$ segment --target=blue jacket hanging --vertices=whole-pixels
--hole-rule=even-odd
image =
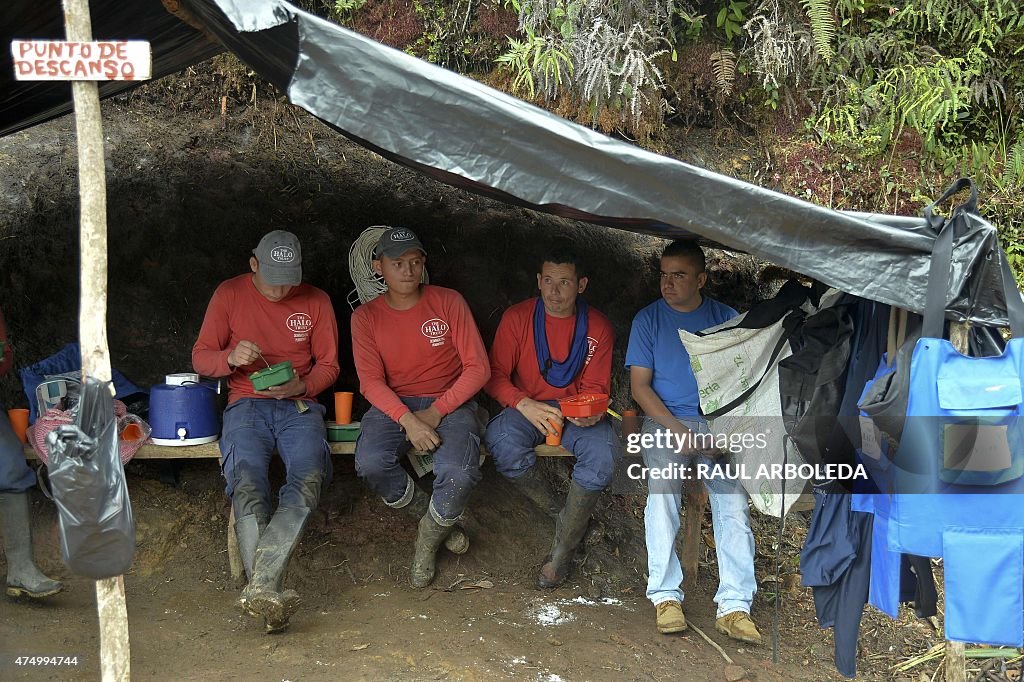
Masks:
[[[924,212],[930,224],[941,226],[935,243],[921,338],[915,343],[908,367],[897,367],[896,371],[910,371],[906,415],[898,448],[885,473],[892,485],[886,537],[889,551],[944,558],[947,639],[1013,646],[1024,646],[1024,506],[1016,493],[1024,492],[1024,434],[1018,417],[1024,407],[1021,379],[1024,375],[1024,306],[1003,252],[997,251],[1005,301],[1013,335],[1001,356],[967,358],[942,338],[945,300],[950,274],[954,239],[970,232],[970,216],[976,213],[977,192],[969,181],[959,181],[944,197],[970,186],[971,198],[944,222],[933,218],[930,205]]]

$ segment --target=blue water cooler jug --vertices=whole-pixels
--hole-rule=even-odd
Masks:
[[[220,431],[220,422],[217,404],[217,396],[219,392],[219,382],[211,383],[200,382],[198,374],[190,373],[166,375],[166,383],[153,386],[150,390],[149,421],[152,428],[151,440],[155,445],[172,446],[195,445],[217,441]]]

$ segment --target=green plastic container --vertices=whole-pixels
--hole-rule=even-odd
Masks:
[[[275,386],[283,384],[294,378],[295,375],[291,361],[285,361],[253,373],[249,376],[255,390],[260,391]]]
[[[327,424],[327,440],[331,442],[352,442],[356,441],[360,432],[360,423],[358,422],[343,425],[330,421]]]

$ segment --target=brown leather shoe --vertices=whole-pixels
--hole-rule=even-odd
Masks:
[[[656,604],[657,620],[657,628],[660,633],[665,634],[671,634],[685,631],[687,627],[686,621],[682,609],[680,601],[670,600]]]
[[[754,644],[761,644],[762,640],[761,635],[747,613],[740,611],[736,611],[728,614],[716,620],[716,630],[721,633],[726,635],[731,638],[739,641]]]

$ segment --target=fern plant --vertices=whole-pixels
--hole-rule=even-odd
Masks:
[[[667,105],[663,97],[664,81],[658,62],[671,49],[672,22],[680,15],[676,0],[507,0],[507,4],[519,13],[519,27],[526,40],[510,39],[510,50],[498,60],[514,73],[514,86],[533,94],[538,86],[549,100],[567,92],[582,102],[592,121],[607,120],[607,112],[614,112],[624,128],[637,130],[645,119],[660,122]]]
[[[833,47],[837,35],[836,30],[836,23],[829,0],[799,0],[806,13],[811,27],[811,33],[818,56],[827,63],[833,59],[835,54]]]
[[[534,34],[532,29],[526,29],[526,40],[518,41],[513,38],[508,38],[510,49],[495,60],[513,75],[513,88],[517,91],[526,91],[530,99],[536,98],[538,86],[545,99],[550,100],[557,98],[563,86],[572,75],[573,65],[571,58],[552,37],[544,37]]]

